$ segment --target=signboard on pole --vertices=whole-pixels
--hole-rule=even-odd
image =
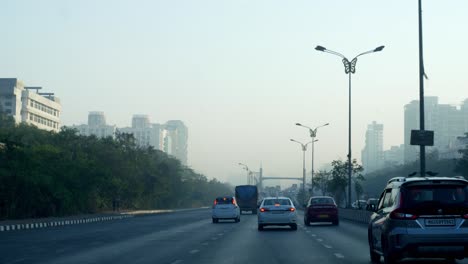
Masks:
[[[434,144],[434,131],[424,130],[411,130],[411,134],[410,145],[430,146],[433,146]]]

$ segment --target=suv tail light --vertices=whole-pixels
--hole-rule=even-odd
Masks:
[[[295,208],[290,208],[290,211],[293,212],[295,211]]]
[[[396,209],[390,213],[390,217],[391,219],[404,220],[414,220],[418,218],[418,215],[414,214],[412,214],[401,209],[402,208],[398,208]]]

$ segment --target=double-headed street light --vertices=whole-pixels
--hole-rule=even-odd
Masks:
[[[311,141],[305,144],[296,140],[292,139],[289,140],[291,141],[300,144],[303,152],[303,189],[303,201],[301,202],[305,203],[305,199],[306,195],[305,193],[306,177],[305,159],[305,154],[307,150],[307,145],[313,142]]]
[[[356,68],[357,58],[363,55],[381,51],[384,49],[384,46],[380,46],[372,50],[367,51],[360,54],[356,56],[350,61],[342,54],[328,49],[322,46],[316,46],[316,50],[332,54],[341,57],[345,68],[345,73],[349,75],[349,116],[348,139],[348,156],[347,154],[348,160],[348,192],[347,207],[350,208],[351,206],[351,178],[352,174],[351,145],[351,74],[355,74]]]
[[[242,166],[244,170],[248,171],[247,172],[247,184],[250,184],[250,177],[251,173],[248,166],[242,163],[238,163],[238,165]]]
[[[309,129],[312,145],[311,172],[311,193],[313,196],[313,190],[314,186],[313,182],[314,174],[314,142],[319,140],[315,140],[318,128],[319,128],[330,125],[329,124],[329,123],[324,124],[320,126],[313,128],[303,125],[300,123],[296,123],[297,126],[300,126]]]

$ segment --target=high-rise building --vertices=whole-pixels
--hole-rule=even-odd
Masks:
[[[400,165],[404,163],[404,145],[402,144],[399,146],[391,146],[390,149],[384,151],[383,156],[384,154],[384,167],[388,167],[393,166]]]
[[[78,130],[78,134],[87,136],[94,135],[99,138],[111,137],[115,137],[116,129],[116,125],[107,125],[105,116],[103,112],[93,111],[88,113],[88,121],[87,125],[83,124],[84,125],[75,125],[70,127]]]
[[[178,120],[170,120],[165,123],[163,127],[163,136],[164,140],[163,147],[163,151],[169,154],[174,156],[181,161],[182,164],[187,165],[187,150],[188,132],[187,128],[182,121]]]
[[[59,98],[55,97],[53,93],[43,93],[38,91],[42,89],[42,87],[26,87],[22,82],[15,78],[0,78],[0,105],[4,112],[12,116],[17,124],[22,122],[33,125],[41,129],[59,132],[60,126],[61,104]]]
[[[132,127],[120,128],[118,132],[133,134],[136,141],[137,145],[142,146],[152,146],[153,148],[161,150],[161,126],[158,124],[154,124],[150,123],[149,115],[134,115],[132,119]]]
[[[426,153],[430,153],[436,151],[439,153],[447,153],[457,142],[457,137],[463,136],[468,130],[468,100],[465,100],[459,109],[455,106],[447,104],[438,104],[438,97],[425,97],[425,130],[430,130],[434,131],[434,147],[426,147]],[[419,130],[419,100],[415,100],[404,106],[404,119],[404,159],[405,163],[413,162],[419,158],[419,146],[414,146],[410,145],[411,134],[411,130]]]
[[[366,133],[365,146],[361,153],[361,157],[364,170],[367,173],[374,171],[381,168],[384,164],[383,143],[383,124],[379,124],[374,121],[368,125]]]

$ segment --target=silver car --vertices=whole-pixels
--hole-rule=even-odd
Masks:
[[[389,181],[379,200],[377,207],[371,217],[368,230],[368,239],[370,251],[370,257],[373,262],[379,262],[382,255],[385,263],[393,263],[404,258],[444,258],[450,261],[468,256],[468,181],[460,178],[436,177],[427,177],[423,178],[417,177],[411,178],[397,177]]]
[[[258,230],[261,231],[263,230],[265,226],[286,226],[284,225],[290,226],[293,230],[297,230],[297,214],[296,209],[293,203],[290,198],[284,197],[268,197],[263,199],[263,200],[259,207],[258,218]]]
[[[240,209],[238,205],[237,204],[235,197],[229,196],[224,196],[222,197],[218,197],[214,200],[213,204],[212,213],[212,222],[214,223],[218,223],[220,219],[221,220],[234,220],[234,222],[239,222],[240,220]]]

